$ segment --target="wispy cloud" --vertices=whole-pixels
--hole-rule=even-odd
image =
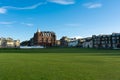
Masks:
[[[35,9],[40,6],[44,4],[46,4],[46,2],[42,3],[41,2],[30,6],[23,7],[19,7],[9,6],[4,6],[0,7],[0,14],[5,14],[6,13],[8,9],[21,10],[26,10]]]
[[[57,4],[66,5],[75,4],[75,1],[73,0],[48,0],[48,2],[57,3]]]
[[[30,6],[23,7],[19,7],[7,6],[3,6],[2,8],[6,9],[10,9],[23,10],[34,9],[40,6],[41,5],[46,4],[44,3],[37,3],[37,4]]]
[[[35,25],[31,23],[27,23],[23,22],[21,23],[14,21],[8,22],[10,21],[2,21],[1,20],[0,25],[5,25],[9,26],[13,24],[17,24],[15,23],[20,24],[30,27],[33,27]]]
[[[0,22],[0,24],[5,25],[9,25],[14,23],[16,22]]]
[[[84,38],[82,36],[75,36],[73,37],[77,39]]]
[[[27,23],[23,22],[24,23],[20,23],[29,27],[33,27],[35,25],[31,23]]]
[[[86,3],[82,5],[85,6],[85,7],[90,9],[94,8],[98,8],[102,7],[102,4],[100,3],[94,3],[90,2],[92,3]]]
[[[68,23],[70,24],[65,24],[65,26],[73,27],[77,27],[81,26],[81,24],[75,23]]]
[[[30,27],[33,27],[35,25],[30,23],[29,23],[25,24]]]
[[[5,8],[0,8],[0,14],[5,14],[7,11]]]
[[[28,10],[35,9],[40,6],[46,4],[47,4],[47,2],[50,2],[63,5],[67,5],[74,4],[76,2],[73,0],[48,0],[45,2],[41,2],[30,6],[21,7],[9,6],[4,6],[0,7],[0,14],[4,14],[7,13],[8,9],[19,10]]]

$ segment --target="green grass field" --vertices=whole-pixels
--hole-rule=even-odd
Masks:
[[[0,49],[0,80],[120,80],[120,50],[111,50],[93,49],[89,49],[71,48],[50,48],[48,49]]]

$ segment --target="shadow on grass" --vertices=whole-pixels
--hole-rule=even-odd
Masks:
[[[15,49],[11,48],[12,49],[9,48],[5,49],[7,48],[2,49],[4,48],[0,49],[0,53],[99,53],[112,54],[118,54],[119,55],[120,54],[120,50],[105,49],[92,49],[94,48],[90,49],[91,48],[87,49],[89,48],[51,48],[37,49],[23,49],[15,48],[17,49],[13,48]]]

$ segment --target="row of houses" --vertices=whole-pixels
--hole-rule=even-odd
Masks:
[[[111,33],[113,34],[105,35],[94,35],[91,37],[83,38],[79,39],[73,38],[69,38],[65,36],[60,39],[60,46],[67,47],[76,47],[91,48],[111,48],[115,49],[120,48],[120,33]]]
[[[67,36],[63,36],[60,40],[56,40],[56,34],[53,32],[48,31],[44,31],[36,30],[38,31],[34,34],[33,38],[29,39],[31,40],[21,42],[21,43],[20,45],[20,40],[14,40],[11,38],[0,38],[0,48],[19,48],[21,46],[30,46],[28,47],[32,46],[34,47],[36,46],[41,47],[39,46],[46,47],[51,47],[55,46],[64,47],[75,47],[90,48],[109,48],[116,49],[120,48],[120,33],[114,33],[107,35],[92,35],[92,37],[82,38],[78,39],[74,38],[68,38]]]
[[[94,35],[92,36],[93,46],[95,48],[120,48],[120,33],[113,33],[110,35],[97,35],[99,36]]]
[[[11,38],[0,38],[0,48],[19,48],[20,46],[20,40],[14,40]]]
[[[85,39],[84,38],[80,39],[73,38],[69,38],[66,36],[62,37],[60,40],[60,42],[59,46],[64,47],[82,47],[82,45],[85,41]]]

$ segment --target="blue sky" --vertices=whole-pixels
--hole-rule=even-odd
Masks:
[[[94,34],[98,35],[99,34],[110,34],[113,32],[120,32],[120,0],[0,0],[0,37],[11,37],[15,39],[20,39],[21,41],[25,40],[29,40],[34,34],[38,28],[42,31],[53,31],[56,33],[57,37],[57,39],[59,39],[63,36],[74,37],[86,37],[91,36]]]

